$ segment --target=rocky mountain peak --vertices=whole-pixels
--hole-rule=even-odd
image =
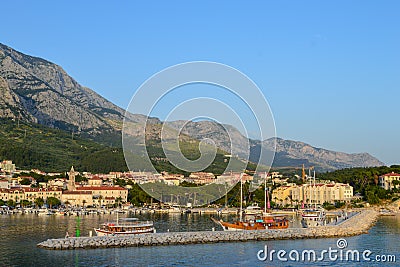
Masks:
[[[107,100],[88,88],[82,86],[71,77],[59,66],[46,60],[21,53],[5,45],[0,44],[0,118],[20,119],[52,127],[74,131],[82,131],[91,135],[105,135],[117,133],[121,130],[125,111]],[[274,165],[295,166],[305,162],[325,170],[361,166],[373,166],[384,165],[380,161],[366,153],[349,154],[341,152],[336,152],[320,148],[316,148],[302,142],[286,140],[279,138],[270,139],[262,142],[258,140],[251,140],[244,136],[233,126],[220,124],[209,121],[188,122],[183,121],[164,122],[169,128],[182,131],[184,141],[193,138],[198,140],[209,139],[219,148],[241,158],[247,158],[250,148],[250,160],[257,163],[259,155],[270,155],[276,146],[276,152]],[[138,114],[127,114],[127,118],[134,126],[130,131],[132,136],[140,134],[145,120],[154,125],[147,128],[152,130],[146,138],[158,138],[161,120]],[[267,160],[260,163],[271,164]]]

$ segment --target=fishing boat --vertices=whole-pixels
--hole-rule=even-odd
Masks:
[[[147,233],[151,233],[156,232],[152,221],[141,221],[136,218],[130,218],[118,219],[117,217],[117,221],[113,222],[108,222],[101,224],[99,228],[94,229],[97,236],[108,236],[106,235],[120,236],[140,234]]]
[[[256,209],[254,205],[250,210],[253,211],[253,215],[249,216],[248,215],[243,218],[243,209],[242,204],[243,194],[243,190],[242,175],[240,178],[241,187],[240,188],[240,208],[239,215],[240,217],[238,221],[232,223],[223,221],[222,219],[218,220],[214,218],[211,219],[222,227],[224,231],[233,231],[254,230],[277,229],[284,229],[289,227],[289,222],[287,218],[283,216],[275,216],[267,213],[267,202],[269,207],[269,203],[267,195],[268,193],[265,183],[265,208],[264,213],[257,205]]]

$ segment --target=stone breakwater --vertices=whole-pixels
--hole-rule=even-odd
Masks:
[[[216,231],[186,232],[153,233],[130,236],[114,236],[92,237],[65,238],[59,239],[49,239],[36,245],[41,248],[57,250],[106,248],[125,247],[154,246],[159,245],[177,245],[192,244],[247,241],[259,241],[285,239],[325,238],[332,237],[341,237],[358,235],[366,233],[374,224],[379,216],[378,212],[371,210],[364,210],[338,225],[313,228],[292,228],[277,230],[239,231],[232,232]]]

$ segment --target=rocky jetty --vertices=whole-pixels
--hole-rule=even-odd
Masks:
[[[192,244],[247,241],[259,241],[285,239],[325,238],[332,237],[341,237],[358,235],[366,233],[374,224],[379,216],[379,212],[372,210],[364,210],[338,225],[313,228],[291,228],[279,230],[238,231],[234,232],[214,231],[190,232],[178,232],[158,233],[144,234],[132,236],[116,236],[94,237],[63,238],[61,239],[49,239],[36,245],[41,248],[56,250],[79,249],[102,248],[131,247],[165,245],[177,245]]]

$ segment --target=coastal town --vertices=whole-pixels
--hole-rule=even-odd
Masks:
[[[94,174],[87,172],[80,172],[72,167],[67,172],[47,173],[36,169],[26,170],[19,170],[11,160],[3,160],[0,164],[0,199],[3,209],[7,208],[40,206],[45,205],[49,206],[56,204],[67,207],[112,207],[121,206],[128,207],[132,206],[128,198],[128,193],[134,184],[161,183],[172,186],[178,186],[183,183],[193,184],[198,186],[213,183],[229,183],[234,184],[241,178],[243,182],[251,182],[254,176],[258,175],[268,180],[273,189],[269,198],[275,207],[290,208],[316,205],[320,206],[333,205],[340,203],[359,203],[362,198],[359,194],[354,195],[353,187],[347,184],[326,180],[313,180],[310,175],[305,175],[303,170],[303,175],[294,177],[301,182],[293,183],[293,179],[284,176],[278,172],[263,173],[251,175],[244,173],[234,173],[230,172],[217,176],[212,173],[200,172],[192,173],[187,177],[179,174],[140,172],[111,172],[107,174]],[[379,185],[386,190],[395,187],[400,179],[400,175],[395,173],[388,173],[379,177]],[[36,174],[47,177],[46,181],[38,181],[29,174]],[[117,185],[115,181],[124,181],[124,186]]]

